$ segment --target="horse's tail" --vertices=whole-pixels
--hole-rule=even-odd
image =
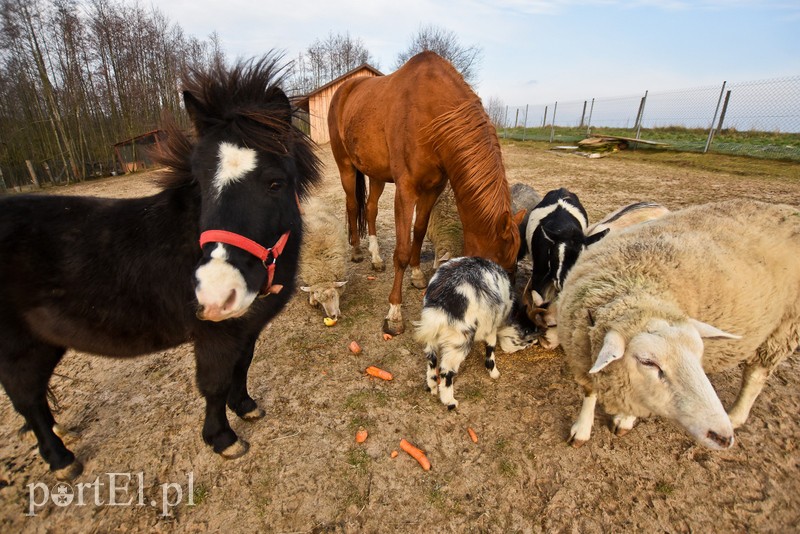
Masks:
[[[356,169],[355,188],[355,192],[357,207],[357,227],[359,235],[363,239],[367,233],[366,208],[366,179],[364,174],[360,170]]]

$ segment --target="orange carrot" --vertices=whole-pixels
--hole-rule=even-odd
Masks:
[[[386,380],[392,380],[393,378],[392,374],[375,366],[371,366],[365,369],[366,373],[372,376]]]
[[[390,456],[392,458],[396,458],[398,455],[399,454],[398,451],[394,450],[392,450]]]
[[[392,335],[387,333],[383,333],[383,337],[384,341],[387,341],[393,339],[393,337]]]
[[[348,346],[349,350],[355,354],[359,354],[362,350],[358,343],[355,341],[351,341],[349,345]]]
[[[468,433],[470,438],[474,443],[478,443],[478,437],[474,430],[468,426],[467,431]]]
[[[423,469],[423,470],[427,471],[431,469],[431,465],[430,462],[423,451],[413,445],[406,440],[401,438],[400,445],[401,449],[405,451],[419,462]]]
[[[355,439],[357,443],[364,443],[366,440],[368,436],[368,432],[364,429],[362,428],[358,428],[360,429],[356,432]]]

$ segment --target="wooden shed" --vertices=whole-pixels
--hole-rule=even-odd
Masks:
[[[308,113],[309,129],[309,134],[312,140],[319,144],[329,143],[330,139],[327,121],[330,104],[333,94],[344,81],[352,78],[365,77],[384,76],[382,72],[365,63],[295,101],[297,107]]]
[[[162,130],[154,130],[114,144],[113,147],[124,173],[128,173],[150,168],[155,166],[149,154],[149,150],[157,146],[164,139],[166,132]]]

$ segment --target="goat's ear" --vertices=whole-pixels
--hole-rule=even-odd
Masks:
[[[601,232],[588,236],[584,240],[584,246],[588,247],[589,246],[599,241],[603,238],[609,233],[610,229],[606,229]]]
[[[717,339],[721,338],[726,339],[741,339],[741,336],[729,333],[719,329],[709,324],[693,319],[689,318],[689,322],[698,332],[701,338]]]
[[[592,368],[589,371],[590,375],[596,373],[603,369],[610,363],[621,358],[624,355],[626,342],[623,336],[614,330],[609,330],[605,336],[603,345]]]

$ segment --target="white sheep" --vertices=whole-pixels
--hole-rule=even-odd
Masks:
[[[525,348],[533,343],[535,328],[521,309],[515,305],[509,276],[500,266],[484,258],[472,257],[459,257],[451,260],[441,266],[430,280],[424,299],[420,322],[415,322],[415,339],[425,345],[425,352],[429,363],[426,376],[427,386],[432,394],[439,394],[441,402],[451,409],[457,408],[458,403],[453,394],[453,381],[461,364],[468,355],[476,341],[486,341],[485,365],[494,380],[500,376],[495,363],[495,348],[498,342],[503,351],[509,353]]]
[[[300,254],[299,279],[302,283],[300,289],[309,294],[309,303],[313,306],[321,305],[327,317],[337,319],[341,314],[339,302],[341,292],[347,281],[348,239],[344,224],[335,216],[330,204],[316,198],[311,198],[302,204],[304,235]]]
[[[449,183],[440,195],[431,211],[426,234],[433,246],[435,256],[433,266],[434,270],[450,259],[462,255],[464,247],[463,227],[457,209],[455,197],[452,188]]]
[[[670,212],[667,208],[659,204],[651,202],[636,202],[622,207],[607,215],[598,222],[588,227],[585,232],[586,237],[590,237],[600,234],[607,235],[635,225],[659,218]],[[538,308],[534,310],[532,319],[543,332],[539,342],[542,347],[551,350],[555,349],[559,344],[557,329],[558,299],[557,297],[544,308]],[[594,241],[588,246],[592,246],[598,241]]]
[[[733,445],[733,430],[745,423],[755,400],[773,369],[799,346],[800,334],[800,212],[797,208],[745,200],[735,200],[692,207],[609,236],[581,256],[568,277],[559,302],[558,331],[570,369],[586,393],[580,415],[571,430],[570,439],[576,447],[589,439],[593,422],[595,403],[599,400],[613,417],[614,432],[621,435],[631,429],[636,418],[654,414],[677,421],[700,443],[711,448],[727,448]],[[742,388],[727,415],[706,374],[736,366],[744,361]]]

